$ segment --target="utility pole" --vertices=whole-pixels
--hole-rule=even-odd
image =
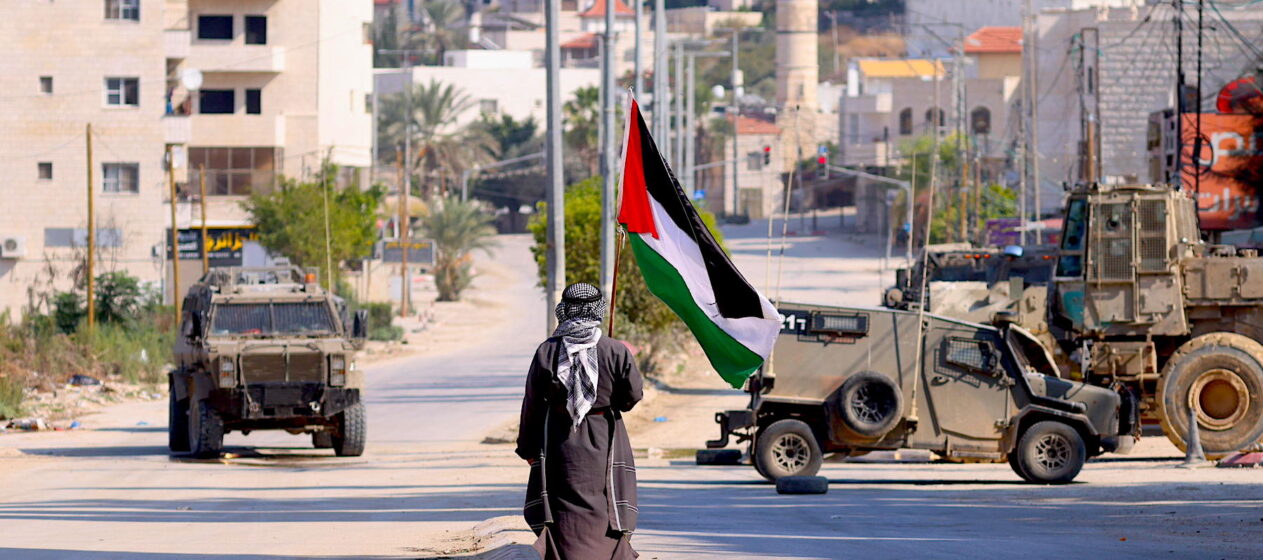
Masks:
[[[182,303],[179,293],[180,284],[179,265],[179,255],[177,213],[176,207],[178,195],[174,178],[174,162],[171,145],[167,144],[166,151],[167,175],[168,179],[170,199],[171,239],[171,253],[173,277],[172,288],[174,319],[173,325],[178,329],[180,324]],[[90,247],[91,252],[95,247]]]
[[[633,44],[633,49],[634,63],[633,67],[634,75],[634,95],[639,96],[644,93],[644,86],[642,62],[642,39],[643,35],[642,26],[644,0],[635,0],[635,15],[634,30],[635,36]]]
[[[206,185],[205,178],[205,169],[204,164],[199,166],[199,178],[201,221],[201,240],[202,272],[204,277],[208,273],[209,269],[209,245],[207,215]]]
[[[669,102],[667,92],[669,77],[667,54],[665,0],[654,0],[655,4],[654,13],[654,51],[655,59],[653,69],[654,98],[653,109],[653,116],[656,123],[654,135],[655,141],[659,144],[660,152],[667,155],[665,148],[667,125],[667,106]]]
[[[560,75],[560,52],[559,45],[560,17],[558,1],[548,1],[545,8],[546,30],[545,64],[547,69],[546,86],[547,95],[546,130],[547,172],[548,178],[546,230],[548,242],[546,246],[547,283],[546,314],[549,334],[554,329],[556,321],[553,311],[560,300],[561,292],[565,287],[564,184],[562,155],[562,139]],[[665,0],[657,0],[659,9],[656,13],[659,25],[665,29],[665,15],[661,7]],[[655,93],[659,93],[660,84],[657,71],[662,66],[655,66]],[[656,41],[666,34],[663,28],[663,33],[655,37]]]
[[[695,144],[695,115],[696,57],[691,53],[687,58],[684,118],[685,116],[683,146],[684,150],[683,167],[685,182],[685,190],[691,201],[695,190],[694,163],[696,145]]]
[[[615,168],[617,164],[614,157],[616,141],[614,112],[615,80],[615,35],[614,30],[615,0],[603,0],[605,4],[605,26],[602,45],[603,62],[602,66],[603,82],[602,89],[602,116],[603,122],[601,144],[601,165],[604,182],[601,199],[600,228],[600,284],[602,292],[608,296],[611,292],[613,281],[614,259],[614,229],[613,206],[615,202]]]
[[[412,57],[419,53],[430,52],[430,49],[399,49],[378,51],[384,54],[392,54],[401,55],[403,60],[403,70],[406,77],[404,88],[406,113],[404,147],[403,177],[402,186],[399,190],[400,207],[399,212],[399,242],[401,246],[401,266],[400,271],[401,293],[400,317],[407,317],[409,313],[411,284],[410,271],[407,260],[409,247],[407,241],[409,236],[408,201],[412,189],[413,157],[411,149],[411,141],[414,119],[412,98],[414,86],[414,74],[412,70]]]
[[[840,64],[839,44],[837,30],[837,15],[836,11],[825,12],[826,17],[830,19],[831,23],[832,43],[832,73],[836,78]]]
[[[731,186],[732,192],[732,215],[739,215],[739,200],[738,175],[739,171],[738,122],[740,115],[740,99],[743,93],[743,77],[739,68],[739,40],[740,28],[735,26],[732,30],[731,58],[732,62],[731,80],[732,100],[729,109],[733,116],[732,121],[732,182]]]
[[[86,127],[87,193],[87,256],[86,293],[87,316],[88,332],[93,334],[95,326],[95,254],[96,238],[94,205],[95,197],[93,177],[93,159],[92,126],[89,122]]]
[[[1041,221],[1042,215],[1040,190],[1038,118],[1038,62],[1039,58],[1038,41],[1038,29],[1036,15],[1033,11],[1027,11],[1032,19],[1030,41],[1030,54],[1028,60],[1030,68],[1029,112],[1028,131],[1030,139],[1027,151],[1030,159],[1030,166],[1031,176],[1030,185],[1034,192],[1033,202],[1034,210],[1032,217],[1034,221]],[[1037,230],[1036,242],[1042,243],[1043,238],[1042,229]]]
[[[675,44],[675,81],[672,90],[674,97],[674,114],[675,118],[673,123],[674,145],[672,167],[682,171],[684,141],[683,136],[684,102],[685,92],[684,77],[684,62],[685,44],[678,40]]]

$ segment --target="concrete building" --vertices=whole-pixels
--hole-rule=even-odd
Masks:
[[[546,69],[529,64],[529,51],[469,51],[468,57],[450,51],[448,60],[452,62],[478,62],[472,66],[431,66],[413,67],[412,84],[427,84],[434,81],[455,86],[474,101],[457,119],[456,126],[462,126],[478,121],[483,113],[509,115],[518,120],[533,118],[542,126],[546,116]],[[560,77],[562,100],[570,99],[578,88],[600,85],[600,71],[595,68],[563,68]],[[410,78],[403,69],[377,69],[376,74],[376,88],[379,96],[395,94],[403,91]]]
[[[695,6],[691,7],[666,10],[668,32],[695,35],[708,37],[714,34],[717,29],[736,27],[758,27],[761,23],[763,16],[762,12],[752,11],[720,11],[711,6]]]
[[[1108,180],[1147,180],[1149,176],[1147,157],[1149,116],[1152,112],[1174,107],[1176,75],[1174,10],[1166,3],[1133,9],[1083,10],[1046,10],[1038,16],[1038,38],[1041,54],[1036,68],[1040,101],[1038,108],[1038,152],[1040,156],[1040,193],[1044,212],[1054,211],[1061,206],[1062,184],[1080,178],[1079,153],[1083,104],[1099,115],[1101,174]],[[1226,84],[1254,70],[1259,63],[1237,37],[1236,32],[1257,45],[1263,35],[1263,9],[1231,9],[1219,8],[1232,30],[1208,8],[1203,38],[1202,112],[1214,112],[1215,94]],[[1183,67],[1189,87],[1196,81],[1196,8],[1185,7]],[[1098,95],[1082,97],[1083,84],[1100,84]],[[1090,54],[1086,60],[1080,57],[1081,51]]]
[[[1142,6],[1153,2],[1149,0],[905,0],[905,37],[908,57],[949,57],[951,46],[968,34],[982,27],[995,26],[1022,26],[1023,5],[1030,1],[1032,15],[1048,9],[1063,10],[1080,10],[1092,8]]]
[[[0,311],[16,315],[32,302],[27,292],[70,289],[72,272],[86,251],[88,172],[91,168],[97,233],[98,273],[123,269],[171,297],[201,274],[199,235],[189,229],[201,223],[198,169],[204,167],[212,238],[228,243],[219,256],[241,262],[247,219],[240,205],[247,195],[273,188],[280,174],[302,178],[318,168],[323,157],[346,168],[344,179],[369,166],[371,146],[371,0],[66,0],[55,2],[13,2],[0,6],[0,41],[16,48],[4,77],[7,107],[0,119],[0,167],[10,179],[0,190],[0,240],[12,240],[0,257]],[[181,230],[181,286],[172,290],[167,253],[170,201],[165,151],[172,147],[178,226]],[[93,124],[93,159],[87,162],[85,127]]]
[[[723,189],[707,189],[707,201],[712,211],[719,213],[730,213],[734,207],[737,215],[745,214],[754,219],[761,219],[781,210],[783,203],[783,182],[782,175],[788,168],[783,164],[786,160],[783,154],[784,147],[780,142],[783,131],[772,122],[744,116],[735,116],[737,165],[736,190],[726,188],[734,184],[732,164],[723,166]],[[724,155],[731,158],[733,140],[729,138],[725,143]]]
[[[163,162],[165,143],[181,145],[189,135],[184,123],[164,116],[167,69],[164,54],[164,2],[67,0],[56,2],[8,2],[0,7],[0,43],[9,46],[5,73],[0,74],[5,110],[0,113],[0,172],[6,179],[0,186],[0,313],[14,320],[43,293],[73,288],[72,273],[86,256],[89,188],[95,196],[97,274],[122,269],[156,286],[162,278],[163,260],[153,257],[169,220],[163,210],[168,191]],[[86,126],[92,124],[93,157],[88,163]]]

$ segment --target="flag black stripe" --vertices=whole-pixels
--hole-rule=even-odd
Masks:
[[[643,157],[644,175],[649,195],[661,205],[669,217],[680,229],[689,234],[699,247],[720,313],[725,318],[763,317],[763,310],[758,293],[739,272],[706,227],[669,167],[663,159],[642,117],[637,115]]]

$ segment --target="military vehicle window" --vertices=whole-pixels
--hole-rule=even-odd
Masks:
[[[1035,338],[1028,331],[1012,325],[1008,330],[1007,337],[1011,347],[1015,350],[1014,354],[1023,370],[1032,369],[1041,374],[1060,378],[1060,374],[1044,345]]]
[[[1087,205],[1085,199],[1072,199],[1068,205],[1061,248],[1063,253],[1059,260],[1057,275],[1064,277],[1076,277],[1082,275],[1082,253],[1086,236],[1087,214]],[[1064,254],[1066,253],[1079,253],[1077,254]]]
[[[229,334],[262,334],[271,332],[271,324],[269,304],[231,304],[217,305],[212,326],[212,334],[220,335]]]
[[[839,335],[850,335],[854,336],[868,334],[868,320],[867,316],[857,314],[841,315],[837,314],[813,313],[811,317],[811,332]]]
[[[991,344],[986,341],[952,337],[945,340],[945,360],[949,364],[968,369],[983,372],[989,372],[994,369],[994,354]]]
[[[273,303],[273,310],[275,322],[275,330],[279,333],[296,334],[327,332],[334,331],[329,310],[323,302],[304,302],[302,303]]]

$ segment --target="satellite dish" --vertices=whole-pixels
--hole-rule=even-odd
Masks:
[[[717,84],[712,87],[711,93],[713,98],[718,99],[724,99],[726,91],[723,85]]]
[[[194,91],[199,89],[203,82],[203,75],[201,71],[194,69],[184,69],[180,75],[180,81],[182,86],[191,91]]]

